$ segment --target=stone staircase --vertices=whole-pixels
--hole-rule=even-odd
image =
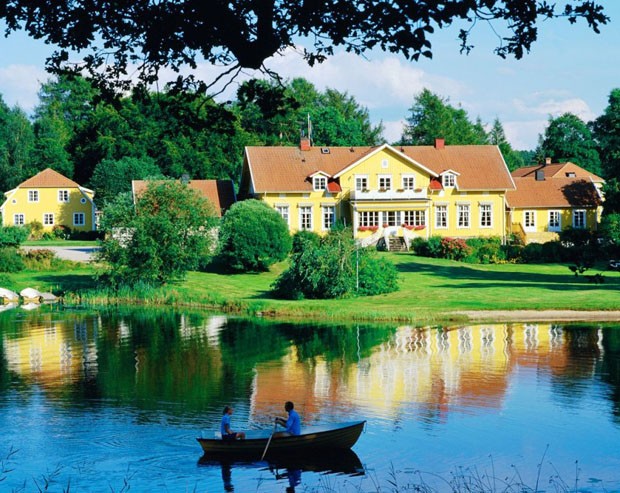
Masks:
[[[403,237],[389,237],[389,241],[388,248],[389,251],[398,252],[406,252],[407,248]]]

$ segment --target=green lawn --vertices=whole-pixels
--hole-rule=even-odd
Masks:
[[[55,239],[53,240],[30,240],[26,241],[21,245],[26,246],[34,246],[43,248],[48,247],[82,247],[86,246],[90,247],[94,247],[98,246],[98,241],[72,240],[65,240]]]
[[[278,264],[268,273],[231,275],[191,272],[185,281],[145,295],[147,301],[158,304],[174,304],[210,307],[245,314],[261,313],[265,315],[292,318],[336,320],[397,320],[401,321],[444,320],[451,318],[450,313],[465,310],[567,309],[578,310],[609,310],[620,309],[620,273],[596,269],[586,272],[591,274],[602,272],[606,282],[600,285],[590,284],[583,276],[575,277],[565,265],[553,264],[532,265],[528,264],[472,265],[447,260],[416,257],[410,254],[383,253],[395,263],[402,276],[400,291],[386,295],[338,300],[313,300],[291,301],[273,299],[269,292],[270,285],[285,267],[284,263]],[[55,272],[27,272],[11,275],[12,287],[18,289],[28,286],[67,292],[79,292],[88,299],[88,291],[95,287],[90,277],[93,268],[83,265],[76,269],[68,269]],[[119,301],[131,301],[131,293]],[[103,298],[99,295],[93,301]]]

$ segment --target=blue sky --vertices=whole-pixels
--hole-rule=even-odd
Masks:
[[[467,110],[472,118],[480,117],[484,123],[491,123],[497,116],[502,122],[510,142],[516,149],[531,149],[536,146],[538,134],[543,132],[549,118],[570,111],[587,121],[599,116],[606,106],[609,92],[620,84],[620,0],[602,0],[611,22],[597,36],[582,23],[570,26],[566,20],[548,20],[540,24],[539,37],[531,52],[521,60],[503,59],[493,54],[497,36],[488,25],[481,23],[476,26],[471,39],[476,48],[468,55],[459,54],[458,27],[453,26],[436,32],[432,39],[434,59],[410,62],[401,57],[381,52],[373,52],[364,57],[338,52],[326,62],[312,69],[306,66],[297,52],[291,50],[268,61],[267,65],[288,78],[303,76],[322,89],[330,87],[353,95],[359,103],[367,107],[373,122],[384,122],[386,141],[397,140],[415,95],[425,87]],[[45,58],[52,51],[51,47],[19,33],[0,39],[0,93],[8,105],[18,105],[30,113],[37,103],[37,92],[41,83],[49,78],[44,69]],[[204,77],[214,77],[215,68],[200,64],[198,74]],[[236,88],[234,84],[220,97],[232,99]],[[247,72],[240,80],[255,75]],[[313,122],[315,128],[321,122]]]

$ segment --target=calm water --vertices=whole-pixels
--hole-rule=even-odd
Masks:
[[[447,491],[444,480],[480,477],[502,490],[504,482],[522,481],[533,488],[538,478],[540,490],[555,491],[560,484],[596,491],[620,490],[620,327],[510,324],[443,328],[308,326],[237,320],[198,314],[140,311],[71,312],[46,309],[26,312],[21,308],[0,312],[0,490],[5,491],[148,492],[285,491],[293,480],[300,481],[295,491],[392,491],[392,485],[430,484]],[[302,463],[222,463],[203,458],[196,436],[213,436],[225,404],[234,405],[233,428],[271,428],[273,415],[282,415],[282,403],[293,399],[306,424],[366,419],[368,427],[350,454],[313,458]]]

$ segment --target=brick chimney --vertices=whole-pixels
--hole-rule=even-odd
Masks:
[[[445,139],[443,138],[436,138],[434,147],[437,149],[444,149],[445,145]]]
[[[310,138],[306,137],[301,137],[300,142],[300,150],[303,151],[310,151],[311,147],[311,143]]]
[[[546,157],[545,160],[545,166],[547,165],[551,165],[552,163],[552,159],[550,157]]]

